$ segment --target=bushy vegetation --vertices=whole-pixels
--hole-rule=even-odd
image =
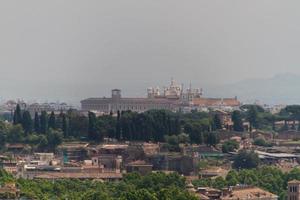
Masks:
[[[234,161],[232,166],[236,169],[249,169],[258,167],[260,160],[258,156],[255,152],[251,151],[242,150],[235,156]]]
[[[187,114],[175,113],[164,110],[152,110],[142,113],[131,112],[131,111],[118,112],[117,116],[110,115],[96,116],[93,112],[89,112],[88,117],[75,110],[70,110],[65,113],[62,112],[58,115],[53,112],[49,114],[47,112],[35,113],[33,119],[28,111],[20,109],[19,104],[14,112],[12,124],[0,121],[0,140],[3,145],[6,143],[23,143],[28,144],[41,151],[52,151],[64,140],[86,140],[95,143],[99,143],[106,137],[126,141],[148,141],[173,143],[170,147],[175,149],[179,147],[177,143],[185,143],[189,142],[197,144],[201,144],[216,145],[219,141],[216,133],[210,131],[217,130],[220,125],[220,121],[217,116],[214,116],[207,113],[195,112]]]
[[[175,113],[164,110],[150,110],[143,113],[139,113],[128,111],[118,112],[117,116],[110,115],[98,116],[91,112],[86,116],[75,110],[70,110],[64,113],[57,114],[44,112],[36,113],[33,118],[27,110],[22,110],[17,106],[12,119],[13,125],[0,121],[0,145],[3,147],[5,143],[26,143],[37,149],[47,151],[51,151],[64,140],[87,140],[96,143],[101,142],[105,137],[128,141],[145,141],[164,142],[173,140],[173,142],[179,141],[178,137],[184,133],[188,136],[189,143],[196,144],[205,144],[214,146],[219,143],[218,135],[218,131],[224,128],[229,128],[222,126],[220,118],[213,112],[206,113],[202,112],[193,112],[185,114],[179,112]],[[250,124],[250,130],[256,129],[279,131],[291,129],[295,130],[300,128],[295,126],[289,127],[286,122],[280,129],[276,130],[275,124],[276,120],[292,121],[300,120],[300,106],[287,106],[278,114],[273,115],[259,106],[255,105],[243,105],[240,111],[232,111],[233,131],[244,132],[243,122],[248,121]],[[231,143],[223,144],[223,151],[226,152],[236,149],[235,144]],[[269,144],[259,140],[254,142],[258,145],[268,146]],[[175,143],[171,148],[177,148]]]
[[[229,140],[225,142],[224,143],[222,146],[222,151],[223,153],[227,153],[236,151],[239,147],[239,143],[237,141],[233,140]]]
[[[266,141],[262,138],[258,138],[254,140],[253,144],[258,146],[267,147],[271,147],[272,145],[272,144]]]
[[[153,173],[146,176],[141,176],[135,173],[126,175],[122,181],[113,183],[103,183],[99,181],[63,180],[52,181],[42,180],[27,180],[21,179],[15,180],[8,174],[0,169],[0,183],[2,184],[8,181],[15,181],[18,187],[21,191],[21,197],[29,199],[67,199],[104,200],[181,200],[196,200],[196,198],[185,190],[185,178],[174,173],[167,175],[163,173]]]
[[[200,187],[212,187],[221,189],[228,186],[233,186],[239,184],[244,184],[257,186],[262,188],[268,191],[278,195],[280,200],[286,199],[287,189],[287,185],[288,181],[295,179],[300,180],[300,168],[295,168],[291,171],[287,173],[284,173],[279,169],[275,167],[265,166],[260,168],[236,170],[231,170],[225,178],[219,177],[215,179],[203,179],[197,180],[193,182],[194,185]]]

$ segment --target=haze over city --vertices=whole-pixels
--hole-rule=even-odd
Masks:
[[[186,2],[177,0],[153,1],[130,0],[124,1],[84,1],[68,0],[62,1],[56,0],[44,2],[35,0],[19,1],[1,1],[0,14],[1,35],[0,40],[0,60],[1,78],[0,83],[1,99],[22,98],[30,100],[58,100],[78,103],[83,97],[110,95],[110,88],[122,88],[125,96],[145,96],[147,86],[161,86],[169,84],[170,78],[174,77],[178,82],[187,85],[192,82],[193,86],[204,88],[204,93],[213,96],[240,96],[244,100],[249,99],[243,96],[243,91],[231,88],[241,81],[251,79],[269,79],[278,74],[300,74],[299,59],[300,44],[298,39],[300,32],[299,11],[300,2],[290,0],[288,4],[278,0],[258,0],[246,2],[229,0],[225,1],[210,0],[206,1],[193,0]],[[256,99],[273,103],[300,103],[300,98],[289,99],[269,100],[252,92],[252,100]],[[286,85],[298,90],[300,85]],[[268,95],[276,99],[278,95],[274,92]],[[225,84],[226,91],[222,90]]]
[[[114,0],[21,0],[1,0],[0,6],[0,199],[61,199],[84,200],[300,200],[300,66],[300,1],[264,0]]]

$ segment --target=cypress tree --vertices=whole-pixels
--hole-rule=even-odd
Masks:
[[[41,113],[40,122],[40,126],[41,124],[40,129],[42,134],[46,134],[47,133],[48,125],[48,120],[47,113],[46,111],[42,111]]]
[[[14,125],[21,124],[22,122],[22,116],[21,109],[19,104],[18,103],[14,112],[13,123]]]
[[[30,114],[29,111],[24,111],[23,114],[22,121],[22,125],[24,130],[26,134],[30,133],[32,130],[32,119]]]
[[[117,116],[116,131],[116,139],[120,140],[121,136],[121,130],[120,117],[121,115],[119,109],[117,112]]]
[[[34,123],[34,130],[36,133],[40,133],[40,120],[38,112],[35,112]]]
[[[251,106],[248,111],[247,114],[247,120],[249,121],[250,125],[250,130],[252,130],[252,128],[258,128],[258,112],[256,107],[252,106]]]
[[[176,117],[175,120],[175,134],[177,134],[177,135],[181,133],[181,127],[179,117]]]
[[[243,132],[244,130],[242,118],[241,113],[239,111],[235,111],[232,113],[233,129],[234,131]]]
[[[68,130],[67,119],[66,114],[63,114],[62,117],[62,130],[65,138],[69,137],[68,136]]]
[[[88,138],[91,140],[95,140],[97,139],[96,124],[96,117],[94,113],[93,112],[89,112],[88,115],[88,120],[89,118],[88,125]]]
[[[214,128],[218,130],[222,129],[222,126],[221,121],[218,115],[216,114],[215,114],[213,119],[214,127]]]
[[[56,120],[54,112],[52,111],[49,118],[48,127],[54,129],[56,129]]]

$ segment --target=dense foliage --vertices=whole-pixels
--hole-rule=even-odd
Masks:
[[[99,181],[62,180],[53,181],[39,180],[26,180],[22,179],[14,180],[11,176],[0,170],[0,183],[2,184],[8,181],[16,181],[18,187],[21,191],[21,197],[31,199],[68,199],[105,200],[180,200],[195,200],[197,199],[185,190],[185,179],[177,174],[171,174],[167,175],[163,173],[153,173],[146,176],[141,176],[135,173],[126,175],[122,181],[113,183],[103,183]]]
[[[251,151],[242,150],[235,156],[233,164],[233,168],[240,169],[248,169],[255,168],[259,165],[260,161],[259,157],[258,156],[255,152]]]
[[[193,182],[194,185],[200,187],[207,186],[221,189],[228,186],[233,186],[237,184],[244,184],[257,186],[262,188],[268,191],[278,195],[280,200],[286,199],[287,189],[287,182],[294,179],[300,180],[300,168],[295,168],[291,171],[287,173],[283,173],[280,169],[273,167],[268,166],[264,166],[260,168],[250,169],[245,169],[237,171],[235,170],[230,171],[225,178],[219,177],[215,179],[201,179]]]
[[[258,138],[254,140],[253,144],[259,146],[267,147],[271,147],[273,145],[262,138]]]
[[[238,149],[239,147],[239,143],[237,141],[233,140],[229,140],[225,142],[224,143],[222,146],[222,151],[223,153],[227,153],[232,152]]]
[[[0,144],[3,149],[4,143],[25,143],[40,150],[49,151],[53,149],[64,140],[88,140],[95,143],[99,143],[105,138],[113,138],[118,140],[135,141],[173,142],[170,147],[174,149],[178,149],[179,135],[183,136],[187,136],[186,141],[193,144],[205,144],[214,146],[219,143],[218,130],[225,128],[231,129],[221,124],[221,120],[216,112],[213,111],[208,113],[194,111],[190,113],[175,113],[164,110],[150,110],[143,113],[139,113],[128,111],[118,112],[117,116],[109,115],[97,116],[91,112],[86,116],[75,110],[70,110],[64,113],[56,114],[43,111],[32,116],[27,110],[22,110],[18,104],[15,111],[12,119],[13,125],[0,121]],[[300,119],[300,106],[295,105],[286,107],[277,114],[272,114],[261,107],[256,105],[243,105],[239,111],[233,111],[231,114],[233,125],[232,130],[240,132],[245,131],[243,123],[250,122],[250,130],[257,129],[279,131],[300,129],[295,123],[288,125],[287,121],[295,121]],[[231,142],[223,145],[223,152],[228,152],[237,148]],[[284,126],[275,128],[275,122],[279,120],[285,120]],[[268,146],[268,143],[264,144],[261,140],[255,141],[256,145]]]
[[[87,116],[75,110],[70,110],[65,113],[55,114],[54,112],[48,113],[44,111],[35,114],[33,118],[28,111],[20,109],[19,104],[14,112],[13,125],[6,124],[0,128],[0,135],[3,143],[27,143],[39,149],[39,146],[46,147],[42,150],[53,150],[62,140],[88,140],[95,143],[99,143],[105,138],[113,138],[118,140],[133,141],[145,141],[164,142],[168,140],[172,140],[176,143],[181,143],[183,136],[184,143],[189,142],[197,144],[202,144],[215,145],[219,142],[217,133],[211,132],[221,128],[221,122],[217,115],[199,112],[195,112],[186,114],[180,113],[175,113],[164,110],[150,110],[143,113],[139,113],[128,111],[118,112],[116,116],[110,115],[96,116],[94,112],[89,112]]]

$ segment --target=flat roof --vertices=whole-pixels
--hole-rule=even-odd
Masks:
[[[269,153],[261,151],[256,150],[255,153],[256,153],[263,158],[264,157],[280,158],[296,158],[300,157],[300,155],[285,153]]]
[[[35,176],[34,178],[39,179],[122,179],[123,175],[120,173],[81,173],[83,172],[75,173],[56,172],[46,172],[48,173],[43,173]]]

